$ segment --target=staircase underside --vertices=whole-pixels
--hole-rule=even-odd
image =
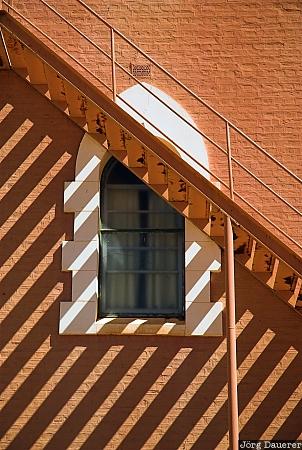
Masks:
[[[0,38],[0,52],[2,69],[12,69],[61,109],[102,144],[106,146],[111,154],[119,160],[174,207],[221,246],[223,247],[224,225],[224,216],[229,215],[233,221],[235,258],[291,306],[299,311],[302,306],[302,261],[300,257],[226,195],[215,185],[200,174],[161,141],[147,130],[63,60],[8,14],[1,10],[0,15],[0,25],[2,32],[2,41]]]

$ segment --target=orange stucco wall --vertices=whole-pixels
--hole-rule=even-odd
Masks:
[[[195,338],[120,336],[58,336],[59,301],[70,301],[70,274],[61,272],[61,241],[72,239],[72,216],[63,212],[63,183],[73,179],[76,154],[83,132],[29,85],[14,74],[2,71],[0,77],[0,108],[1,252],[0,256],[1,344],[2,371],[0,379],[2,410],[1,425],[2,449],[74,449],[99,450],[104,448],[132,450],[147,449],[227,449],[227,405],[226,346],[224,338]],[[301,317],[278,299],[240,266],[236,266],[240,424],[242,439],[296,439],[301,436],[302,391],[301,386],[302,346]],[[212,296],[215,301],[224,296],[224,272],[212,275]]]
[[[104,17],[189,87],[237,125],[263,147],[301,177],[302,157],[301,147],[302,141],[301,121],[302,109],[302,60],[301,56],[302,40],[301,2],[297,0],[234,1],[216,0],[209,2],[190,0],[160,1],[134,0],[88,0],[87,4]],[[53,14],[38,0],[25,3],[21,0],[14,0],[14,5],[102,79],[110,84],[111,74],[107,59]],[[293,181],[257,150],[232,132],[231,137],[233,155],[276,191],[301,210],[301,185]],[[296,239],[302,240],[302,229],[295,214],[280,205],[266,189],[256,184],[254,180],[235,164],[234,171],[236,190]],[[153,68],[151,79],[146,80],[170,95],[184,107],[203,131],[220,144],[225,146],[225,125],[183,92],[176,85]],[[52,2],[61,13],[105,50],[110,53],[109,30],[73,0]],[[130,63],[147,63],[144,58],[124,44],[120,38],[116,37],[116,58],[129,70]],[[227,181],[226,160],[217,148],[208,143],[207,148],[211,168],[222,180]],[[119,93],[132,84],[128,76],[117,70],[117,89]]]

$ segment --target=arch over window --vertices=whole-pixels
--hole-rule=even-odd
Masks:
[[[106,166],[101,179],[101,196],[100,257],[99,295],[100,299],[99,312],[99,317],[184,317],[184,218],[127,169],[118,161],[111,159]]]

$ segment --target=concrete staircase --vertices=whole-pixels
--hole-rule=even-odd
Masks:
[[[70,117],[74,121],[88,132],[114,156],[195,225],[210,236],[217,244],[223,247],[224,225],[224,215],[229,215],[233,222],[234,248],[236,259],[287,303],[298,311],[302,308],[302,261],[299,255],[286,245],[223,192],[184,161],[164,143],[153,135],[92,84],[6,12],[1,11],[0,20],[1,35],[0,46],[1,68],[13,70]]]

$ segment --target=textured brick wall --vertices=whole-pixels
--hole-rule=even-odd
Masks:
[[[63,213],[63,182],[73,179],[76,153],[83,132],[16,75],[2,71],[0,75],[0,109],[1,251],[0,255],[1,351],[2,366],[0,379],[2,412],[1,421],[1,449],[94,450],[119,448],[127,450],[152,449],[172,450],[177,449],[227,449],[226,342],[219,338],[174,338],[111,336],[72,337],[58,336],[59,301],[70,300],[70,275],[61,271],[61,241],[72,239],[72,216]],[[237,265],[236,269],[237,289],[239,396],[241,438],[296,439],[301,436],[301,351],[302,347],[301,318]],[[213,299],[217,300],[224,295],[223,273],[213,275]]]
[[[301,123],[302,115],[302,9],[300,0],[231,1],[221,0],[206,2],[192,0],[160,1],[105,0],[101,2],[90,0],[88,4],[202,97],[301,177],[302,157],[301,147],[302,139]],[[104,80],[110,83],[110,73],[106,69],[108,61],[50,12],[46,13],[45,7],[37,0],[25,4],[22,0],[15,0],[14,5],[19,8]],[[285,198],[301,209],[300,185],[292,180],[249,144],[231,134],[233,153],[248,167]],[[275,201],[265,188],[258,185],[236,165],[234,169],[236,190],[271,218],[282,228],[301,241],[301,227],[295,215]],[[151,83],[161,88],[181,103],[195,119],[198,126],[221,144],[225,144],[225,133],[224,124],[179,90],[174,84],[163,78],[157,70],[153,70]],[[106,50],[110,51],[108,30],[73,0],[63,1],[54,0],[51,4]],[[212,145],[207,144],[211,168],[222,180],[227,180],[226,159]],[[143,58],[128,48],[117,38],[117,57],[128,69],[131,62],[145,62]],[[122,90],[131,84],[129,77],[118,71],[118,91]]]

